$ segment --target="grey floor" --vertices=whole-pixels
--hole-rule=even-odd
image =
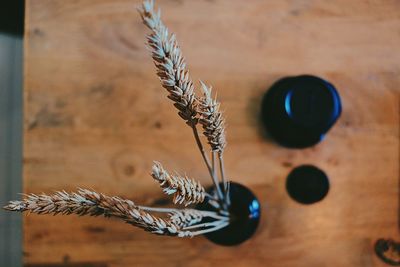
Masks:
[[[23,70],[22,59],[23,44],[22,37],[10,34],[0,33],[0,208],[9,200],[18,197],[18,193],[22,191],[22,181],[21,177],[22,173],[22,84]],[[22,222],[20,214],[12,213],[0,209],[0,266],[9,267],[15,267],[22,266]]]

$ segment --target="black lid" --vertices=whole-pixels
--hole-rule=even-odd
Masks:
[[[302,75],[300,76],[283,78],[275,83],[265,95],[262,104],[262,118],[265,125],[272,136],[281,144],[288,147],[294,147],[301,148],[311,146],[322,140],[327,131],[332,127],[340,115],[341,111],[341,101],[338,93],[332,84],[320,78],[309,75]]]

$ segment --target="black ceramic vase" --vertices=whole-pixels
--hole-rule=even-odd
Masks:
[[[229,206],[229,210],[231,218],[228,226],[214,232],[208,233],[204,235],[209,240],[217,244],[228,246],[238,245],[251,237],[255,232],[259,223],[261,212],[260,203],[254,194],[247,188],[240,184],[231,181],[230,186],[230,194],[231,205]],[[207,203],[203,203],[196,207],[202,210],[217,211],[216,209]],[[210,194],[214,194],[213,189],[208,190]],[[220,184],[221,188],[224,185]]]

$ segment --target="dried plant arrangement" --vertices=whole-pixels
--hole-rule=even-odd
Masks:
[[[225,122],[217,98],[212,96],[212,88],[200,81],[200,97],[195,94],[195,86],[190,76],[181,50],[175,37],[162,22],[160,10],[155,11],[153,0],[145,0],[138,10],[143,22],[149,28],[150,33],[147,37],[147,45],[155,65],[157,74],[170,99],[177,110],[178,114],[190,128],[214,186],[209,192],[195,179],[177,174],[171,174],[158,162],[154,162],[151,172],[151,176],[159,185],[165,194],[172,196],[172,202],[181,207],[175,208],[149,207],[135,204],[133,201],[114,196],[110,196],[87,189],[79,189],[75,192],[58,191],[52,194],[23,194],[23,200],[10,201],[4,208],[9,211],[28,212],[39,214],[73,214],[80,215],[114,217],[132,225],[154,234],[168,236],[187,237],[220,232],[224,229],[236,230],[232,227],[242,222],[240,216],[245,217],[245,222],[251,221],[251,232],[247,231],[247,235],[236,240],[224,242],[229,245],[239,243],[248,238],[254,231],[258,224],[259,214],[259,205],[257,199],[244,187],[238,184],[228,182],[224,166],[224,151],[227,144],[225,133]],[[233,198],[238,199],[238,196],[244,198],[232,203]],[[208,149],[202,144],[205,140],[208,145]],[[238,214],[232,211],[241,210]],[[202,141],[201,131],[204,136]],[[192,208],[186,207],[192,204]]]

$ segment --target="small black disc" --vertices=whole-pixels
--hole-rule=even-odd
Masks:
[[[300,203],[305,204],[311,204],[319,201],[323,199],[327,194],[329,190],[329,180],[327,176],[323,171],[316,167],[311,165],[302,165],[292,170],[292,171],[288,176],[286,182],[286,189],[291,198]]]

